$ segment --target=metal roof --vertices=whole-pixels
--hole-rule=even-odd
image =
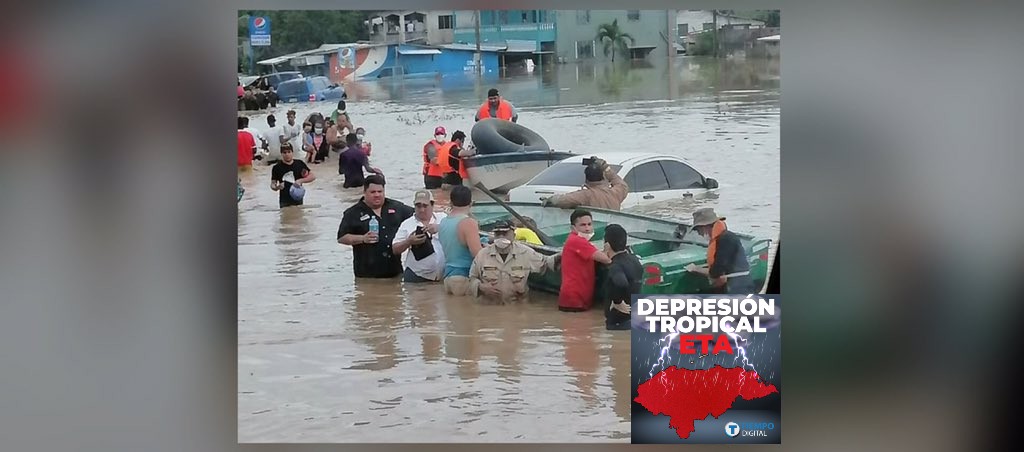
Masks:
[[[536,41],[524,40],[506,40],[506,46],[505,51],[511,53],[531,53],[538,50]]]
[[[436,49],[399,49],[398,52],[399,54],[408,55],[426,55],[441,54],[442,52]]]

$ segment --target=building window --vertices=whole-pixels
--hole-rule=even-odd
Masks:
[[[595,56],[594,49],[594,41],[591,40],[587,41],[576,41],[575,45],[576,49],[576,58],[579,59],[592,58]]]
[[[688,24],[683,23],[685,24],[677,24],[677,33],[679,37],[684,37],[688,35]]]
[[[499,17],[498,24],[502,25],[509,24],[508,17],[508,11],[506,10],[502,10],[500,11],[499,12]]]
[[[454,28],[453,24],[454,20],[453,15],[443,15],[438,17],[438,29],[450,29]]]
[[[639,21],[640,19],[640,11],[638,10],[627,10],[627,19],[631,21]]]
[[[586,25],[590,23],[590,10],[576,10],[576,23],[579,25]]]

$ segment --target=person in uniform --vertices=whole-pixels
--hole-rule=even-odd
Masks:
[[[531,273],[542,273],[553,270],[562,253],[546,256],[523,244],[516,241],[513,225],[506,220],[500,220],[492,227],[493,242],[482,249],[473,260],[469,276],[470,280],[469,293],[478,300],[501,304],[519,302],[525,300],[528,294],[527,280]]]

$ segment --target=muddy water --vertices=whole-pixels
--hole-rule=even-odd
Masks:
[[[307,187],[306,206],[281,210],[269,185],[269,167],[241,174],[246,193],[238,208],[239,361],[238,390],[239,441],[249,442],[629,441],[629,333],[605,331],[600,311],[578,314],[559,313],[555,297],[536,293],[529,304],[518,306],[477,306],[467,299],[446,297],[439,286],[404,285],[398,281],[354,280],[349,247],[336,244],[336,233],[343,209],[360,199],[359,189],[342,189],[335,156],[313,169],[319,179]],[[387,195],[408,203],[422,183],[419,151],[437,125],[469,133],[475,108],[493,84],[520,109],[520,123],[542,134],[553,147],[581,153],[633,149],[680,155],[722,184],[719,195],[640,208],[648,214],[686,219],[698,207],[711,206],[728,218],[731,229],[776,239],[779,228],[779,62],[729,61],[683,58],[671,70],[662,62],[647,67],[615,68],[565,65],[535,74],[510,76],[493,82],[439,81],[378,82],[350,86],[349,110],[356,125],[365,127],[374,146],[371,164],[382,168],[388,178]],[[313,111],[330,112],[333,104],[296,104],[300,120]],[[251,115],[254,127],[265,127],[265,114]],[[287,107],[273,111],[281,121]],[[437,192],[442,209],[448,198]]]

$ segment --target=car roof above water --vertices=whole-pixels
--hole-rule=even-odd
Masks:
[[[562,162],[570,162],[582,164],[583,159],[589,158],[592,156],[596,156],[605,160],[608,164],[615,165],[623,165],[628,162],[656,158],[680,158],[673,156],[648,152],[636,152],[614,151],[612,152],[585,153],[562,160]]]

